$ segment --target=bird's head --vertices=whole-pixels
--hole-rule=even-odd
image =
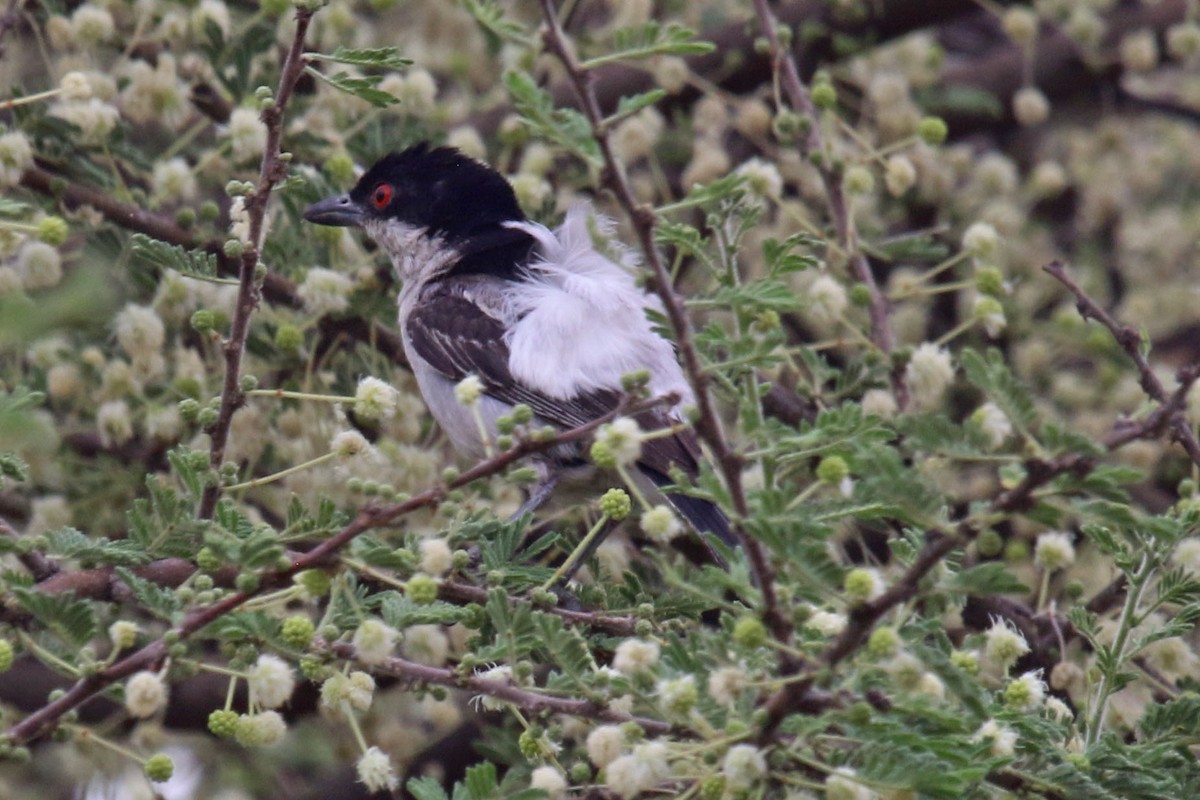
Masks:
[[[428,249],[435,244],[446,251],[462,251],[474,239],[487,236],[509,222],[525,220],[512,188],[505,178],[490,167],[449,147],[436,147],[420,144],[402,151],[388,154],[370,168],[349,193],[330,197],[313,204],[303,213],[306,221],[330,226],[359,227],[390,254],[398,265],[415,250]]]

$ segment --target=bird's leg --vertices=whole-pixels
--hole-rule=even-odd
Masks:
[[[546,502],[552,494],[559,481],[559,474],[540,462],[535,462],[535,468],[539,474],[538,482],[529,491],[527,499],[510,519],[511,522],[522,518],[527,514],[532,514]]]

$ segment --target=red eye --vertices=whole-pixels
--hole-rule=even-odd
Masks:
[[[385,208],[390,202],[393,196],[393,191],[391,186],[386,183],[381,183],[375,189],[372,195],[372,201],[376,208],[381,209]]]

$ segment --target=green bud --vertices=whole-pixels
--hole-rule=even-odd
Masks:
[[[945,141],[948,135],[948,128],[944,120],[938,117],[924,117],[918,125],[917,134],[920,139],[927,144],[933,146],[939,145]]]
[[[863,283],[855,283],[850,287],[849,298],[852,304],[858,307],[866,307],[870,305],[871,299],[871,293],[869,287]]]
[[[999,533],[993,529],[989,528],[981,532],[976,539],[976,549],[980,556],[987,558],[993,558],[997,556],[1002,552],[1004,545],[1003,537]]]
[[[307,616],[293,615],[284,620],[281,630],[282,640],[291,647],[300,650],[307,648],[315,634],[315,628],[313,623]]]
[[[217,570],[221,567],[221,562],[210,548],[206,547],[202,547],[196,554],[196,561],[198,568],[205,572],[213,572]]]
[[[175,215],[175,221],[178,226],[188,231],[195,226],[197,219],[197,214],[195,210],[190,208],[182,208],[177,211]]]
[[[874,710],[870,704],[864,701],[859,701],[852,704],[847,710],[847,717],[853,724],[860,725],[868,724],[871,720],[874,714]]]
[[[847,192],[853,195],[867,195],[874,191],[875,185],[874,175],[868,167],[860,165],[855,165],[847,169],[844,178],[844,185]]]
[[[256,376],[249,374],[244,374],[240,379],[240,388],[242,392],[250,392],[258,388],[258,380]]]
[[[782,111],[775,116],[772,124],[773,134],[778,141],[785,144],[793,142],[808,130],[808,119],[790,111]]]
[[[814,106],[824,110],[829,110],[834,108],[837,103],[837,91],[830,82],[821,82],[814,85],[811,90],[811,99]]]
[[[173,773],[174,764],[171,758],[167,755],[163,753],[158,753],[148,758],[144,763],[144,770],[148,779],[153,782],[164,782],[170,779]]]
[[[193,313],[190,320],[192,328],[199,333],[206,334],[211,332],[215,329],[216,323],[216,316],[213,311],[205,309],[200,309]]]
[[[69,233],[69,228],[65,220],[56,216],[48,216],[39,220],[37,227],[37,237],[40,241],[54,246],[58,246],[64,243]]]
[[[571,784],[583,784],[590,783],[592,779],[592,771],[589,765],[583,761],[577,761],[569,767],[568,774]]]
[[[603,469],[613,469],[617,466],[616,458],[611,449],[605,442],[597,440],[591,446],[589,453],[591,460],[599,467]]]
[[[847,602],[852,606],[862,605],[877,596],[880,586],[880,582],[876,573],[866,568],[859,567],[849,570],[844,579],[843,589]]]
[[[982,266],[975,269],[975,280],[976,288],[979,293],[993,297],[1001,297],[1004,293],[1004,279],[1001,270],[993,266]]]
[[[849,476],[850,472],[848,464],[841,456],[834,455],[825,457],[820,461],[816,470],[816,475],[819,481],[828,485],[836,486]]]
[[[1004,560],[1011,562],[1020,562],[1030,559],[1030,547],[1028,543],[1023,540],[1017,539],[1012,539],[1006,545],[1004,551]]]
[[[260,8],[268,17],[276,18],[281,16],[288,11],[290,4],[287,0],[260,0]]]
[[[216,202],[210,200],[201,204],[199,211],[201,219],[207,223],[215,223],[220,217],[220,209]]]
[[[427,575],[419,574],[409,579],[405,586],[405,593],[410,600],[421,605],[433,603],[437,599],[438,591],[438,585],[435,579]]]
[[[218,737],[227,738],[231,737],[235,732],[238,720],[238,716],[237,712],[230,710],[215,710],[209,714],[207,724],[209,731]]]
[[[628,493],[621,489],[614,488],[607,491],[601,498],[599,503],[601,512],[614,521],[624,520],[632,510],[632,501]]]
[[[190,422],[194,422],[200,409],[200,403],[193,398],[188,398],[178,403],[178,408],[183,419]]]
[[[260,584],[260,578],[256,573],[244,572],[238,575],[235,580],[235,586],[238,591],[243,593],[250,594],[256,591]]]
[[[198,412],[196,420],[198,425],[203,428],[208,428],[216,424],[219,414],[218,410],[210,407],[204,407]]]
[[[329,593],[330,587],[330,579],[327,573],[319,569],[308,569],[293,576],[293,582],[300,587],[311,597],[322,597]]]
[[[752,649],[762,647],[767,642],[767,630],[762,621],[754,617],[744,616],[735,623],[733,631],[733,641],[741,647]]]
[[[535,605],[543,607],[552,608],[556,606],[558,602],[558,597],[552,591],[544,589],[538,588],[531,593],[531,600]]]
[[[867,647],[868,654],[877,659],[887,658],[896,655],[900,648],[901,640],[896,628],[888,626],[882,626],[874,630],[868,638]]]
[[[241,241],[237,239],[228,239],[223,246],[223,252],[227,257],[236,259],[241,257],[245,251],[245,244]]]
[[[721,800],[725,791],[725,777],[722,775],[714,775],[707,778],[702,781],[699,795],[700,800]]]
[[[970,675],[975,675],[979,673],[980,666],[977,653],[966,651],[953,651],[950,658],[951,664]]]
[[[304,341],[304,335],[300,328],[294,325],[285,323],[280,325],[276,330],[274,338],[275,345],[281,350],[288,353],[293,353],[299,350]]]

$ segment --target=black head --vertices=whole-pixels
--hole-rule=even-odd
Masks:
[[[420,144],[400,152],[394,152],[381,159],[364,174],[349,194],[327,198],[310,206],[304,214],[306,220],[319,224],[338,226],[364,226],[373,221],[398,221],[443,237],[450,243],[464,240],[505,222],[525,220],[510,185],[505,178],[490,167],[473,159],[450,147],[432,147]]]

